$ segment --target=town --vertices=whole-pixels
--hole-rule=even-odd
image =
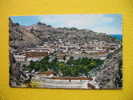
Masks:
[[[90,43],[78,44],[73,44],[69,42],[63,42],[63,40],[59,39],[59,40],[54,42],[54,43],[45,42],[44,44],[39,46],[39,45],[33,48],[27,48],[18,52],[17,50],[12,51],[12,53],[14,57],[16,62],[20,64],[19,66],[27,66],[31,64],[31,62],[34,62],[41,61],[43,58],[48,56],[50,61],[56,57],[57,61],[66,63],[68,61],[73,57],[74,61],[75,60],[82,58],[95,59],[99,59],[103,61],[108,57],[108,55],[112,53],[121,47],[120,43],[109,43],[105,41],[101,41],[95,40],[88,42]],[[42,72],[37,71],[36,74],[34,70],[31,71],[35,73],[34,74],[31,81],[33,82],[31,83],[37,83],[40,85],[32,86],[33,87],[37,87],[54,88],[81,88],[85,89],[90,88],[99,88],[99,87],[95,80],[95,75],[90,75],[91,77],[89,78],[84,76],[84,75],[76,77],[68,76],[63,77],[59,75],[52,70],[49,69],[49,70]],[[38,83],[39,82],[41,83]]]
[[[21,52],[13,51],[14,56],[16,61],[22,63],[22,64],[26,63],[24,64],[29,64],[30,61],[37,61],[42,59],[43,57],[48,56],[55,54],[56,54],[57,59],[60,61],[64,61],[64,62],[70,58],[72,56],[75,58],[73,59],[77,59],[81,57],[85,57],[89,58],[105,60],[108,54],[111,53],[117,49],[120,48],[120,44],[112,43],[108,43],[104,41],[102,41],[94,40],[87,44],[88,43],[82,44],[72,44],[68,42],[66,43],[62,43],[64,42],[60,40],[56,43],[57,42],[53,43],[47,43],[49,42],[43,43],[45,44],[41,46],[37,46],[33,48],[26,48],[26,50],[22,50]]]

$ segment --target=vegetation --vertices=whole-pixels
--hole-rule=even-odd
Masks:
[[[33,69],[34,70],[38,72],[44,72],[49,70],[54,71],[57,75],[62,76],[68,76],[73,77],[84,76],[88,77],[88,72],[92,69],[98,67],[103,64],[103,60],[97,59],[96,59],[80,58],[76,60],[71,57],[70,58],[67,62],[60,62],[56,59],[58,58],[54,58],[51,62],[49,56],[45,57],[42,60],[34,62],[32,61],[31,60],[30,65],[26,66],[25,69],[26,71],[27,69],[30,73]]]

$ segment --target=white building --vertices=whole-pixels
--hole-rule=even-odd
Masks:
[[[24,62],[26,60],[26,56],[24,55],[14,55],[15,60],[18,62]]]

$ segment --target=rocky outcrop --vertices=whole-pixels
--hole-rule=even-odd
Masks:
[[[122,88],[122,69],[121,71],[122,64],[121,49],[118,50],[111,54],[109,58],[105,60],[103,68],[101,70],[97,72],[96,79],[95,79],[97,83],[98,83],[100,88],[103,89],[115,89]]]

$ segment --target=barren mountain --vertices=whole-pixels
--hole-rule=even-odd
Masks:
[[[49,25],[43,24],[45,23],[40,23],[40,22],[36,24],[30,26],[26,26],[20,25],[17,23],[13,23],[13,22],[9,17],[9,32],[10,46],[13,48],[17,48],[19,49],[29,47],[34,47],[34,46],[43,44],[45,42],[49,42],[58,41],[60,39],[64,41],[65,42],[70,41],[68,42],[74,43],[78,43],[83,44],[81,43],[86,43],[92,40],[101,40],[111,42],[116,42],[118,41],[114,39],[110,36],[104,33],[100,33],[100,34],[91,30],[82,29],[72,28],[65,28],[67,27],[61,28],[55,28]]]

